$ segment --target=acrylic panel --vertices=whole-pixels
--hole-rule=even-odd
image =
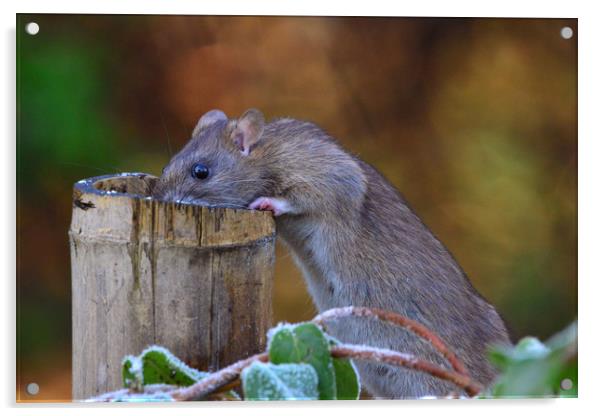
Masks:
[[[393,399],[479,397],[577,397],[577,19],[18,14],[17,23],[17,402],[64,402],[87,400],[188,400]]]

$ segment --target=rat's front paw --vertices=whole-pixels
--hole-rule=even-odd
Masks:
[[[291,212],[291,207],[287,200],[281,198],[261,197],[253,201],[249,206],[250,209],[269,211],[273,212],[274,216],[279,216],[283,214]]]

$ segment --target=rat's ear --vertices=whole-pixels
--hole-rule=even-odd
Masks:
[[[192,136],[194,137],[204,128],[218,121],[223,120],[227,120],[226,114],[220,110],[214,109],[204,114],[199,120],[195,128],[194,128]]]
[[[236,126],[231,133],[230,137],[234,144],[245,156],[249,154],[250,149],[260,138],[264,128],[265,122],[263,114],[258,109],[248,109],[238,120]]]

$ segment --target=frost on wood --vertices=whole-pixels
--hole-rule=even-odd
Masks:
[[[302,363],[296,364],[276,364],[255,362],[241,372],[244,395],[247,400],[315,400],[319,398],[318,389],[318,377],[315,370],[311,365]]]

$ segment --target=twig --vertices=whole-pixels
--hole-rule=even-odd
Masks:
[[[466,391],[469,396],[475,396],[482,390],[483,386],[473,381],[469,376],[452,371],[449,371],[427,361],[418,358],[410,354],[402,353],[390,350],[349,344],[341,344],[331,347],[331,355],[336,358],[348,358],[381,362],[400,366],[427,373],[438,378],[452,382]]]
[[[353,316],[375,318],[401,326],[411,331],[430,342],[448,361],[455,371],[450,371],[410,354],[390,350],[359,345],[341,344],[331,347],[331,355],[336,358],[348,358],[381,362],[400,366],[423,372],[455,384],[463,389],[471,397],[479,393],[484,387],[472,380],[464,366],[454,353],[450,351],[439,337],[421,324],[404,316],[377,308],[355,307],[347,307],[330,309],[316,316],[313,322],[324,327],[324,321]],[[243,369],[256,361],[268,362],[268,353],[264,352],[237,362],[210,375],[191,386],[178,388],[171,388],[167,386],[157,387],[155,391],[150,392],[145,389],[145,393],[162,393],[167,394],[177,401],[186,401],[203,399],[210,395],[218,395],[234,386]],[[137,395],[126,388],[89,399],[93,401],[108,401],[126,395]]]
[[[211,374],[205,378],[194,384],[192,386],[180,388],[170,393],[173,398],[178,401],[187,401],[200,399],[217,390],[231,382],[238,377],[244,368],[256,361],[264,362],[268,361],[268,354],[265,352],[250,357],[246,359],[237,362],[216,372]]]
[[[136,391],[126,388],[105,393],[101,395],[85,400],[87,402],[109,402],[121,399],[125,397],[132,398],[164,394],[169,394],[173,391],[178,390],[177,386],[162,384],[146,385],[142,391]]]
[[[430,342],[448,361],[455,371],[465,376],[470,376],[462,362],[456,356],[444,343],[439,336],[435,334],[423,325],[409,318],[403,316],[396,313],[376,308],[358,307],[350,306],[348,307],[336,308],[330,309],[316,316],[312,321],[324,327],[324,321],[353,316],[364,317],[372,317],[401,326],[411,331],[417,335]]]

